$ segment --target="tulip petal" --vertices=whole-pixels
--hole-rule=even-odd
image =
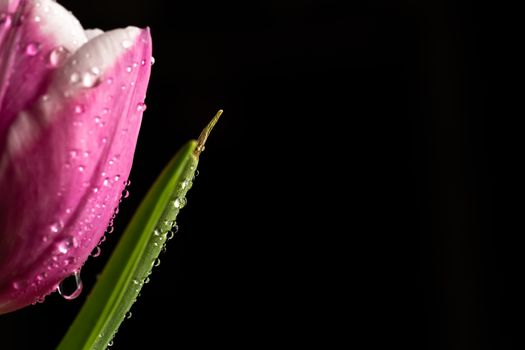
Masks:
[[[19,114],[7,132],[5,149],[0,160],[0,192],[3,198],[0,206],[0,314],[22,307],[53,291],[62,279],[79,270],[102,236],[117,206],[129,174],[142,116],[145,107],[143,103],[151,69],[151,39],[149,31],[130,27],[98,35],[75,52],[55,73],[45,93],[48,99],[39,101]]]
[[[6,131],[20,110],[27,108],[41,97],[51,82],[53,73],[65,60],[69,54],[75,51],[88,40],[78,20],[59,4],[51,0],[28,1],[10,0],[0,0],[0,153],[4,146]]]

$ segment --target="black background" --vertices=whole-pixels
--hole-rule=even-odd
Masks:
[[[522,247],[520,215],[520,130],[514,108],[518,100],[514,50],[522,43],[510,39],[514,24],[510,17],[511,10],[475,1],[346,1],[248,1],[243,3],[217,2],[122,0],[70,1],[61,1],[87,27],[113,28],[131,25],[152,27],[155,62],[132,176],[131,197],[122,205],[115,231],[103,246],[103,256],[88,261],[82,273],[86,292],[70,303],[53,294],[43,303],[0,317],[1,349],[54,349],[73,319],[135,207],[166,162],[185,141],[196,136],[219,107],[226,110],[201,157],[200,173],[179,219],[179,231],[132,311],[133,317],[122,324],[113,348],[184,349],[205,346],[236,348],[303,346],[330,348],[345,342],[357,349],[376,349],[384,346],[420,349],[523,349]]]

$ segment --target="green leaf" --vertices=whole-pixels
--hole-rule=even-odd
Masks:
[[[204,130],[197,141],[193,140],[184,145],[165,168],[141,203],[82,308],[60,344],[56,350],[90,350],[105,349],[114,336],[129,310],[135,301],[145,281],[151,272],[165,243],[180,210],[185,204],[186,193],[191,187],[199,156],[204,149],[204,145],[209,134],[222,113],[221,109]]]

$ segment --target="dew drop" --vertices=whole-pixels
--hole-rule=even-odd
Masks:
[[[50,231],[55,234],[59,232],[63,229],[63,223],[60,221],[59,221],[52,223],[50,226]]]
[[[144,280],[144,284],[148,284],[150,281],[150,277],[146,277]]]
[[[73,236],[69,236],[61,240],[57,245],[58,251],[62,254],[66,254],[71,248],[75,248],[77,247],[77,243],[75,238]]]
[[[141,61],[141,65],[144,66],[146,62],[144,59],[142,60]]]
[[[114,232],[114,226],[110,225],[110,227],[109,225],[106,231],[109,235],[110,234]]]
[[[83,171],[84,173],[85,167],[81,165],[78,167],[78,171],[82,173]]]
[[[132,316],[132,314],[130,310],[128,313],[127,311],[126,318],[126,319],[130,319]]]
[[[124,189],[122,193],[122,198],[128,198],[129,196],[129,191],[126,189]]]
[[[2,13],[0,15],[0,26],[9,27],[10,27],[12,22],[10,14]]]
[[[127,66],[129,67],[126,67],[126,72],[130,73],[132,71],[132,67],[131,66]]]
[[[100,246],[96,246],[93,251],[92,250],[91,256],[95,258],[99,256],[100,256],[101,252],[101,250]]]
[[[86,88],[90,88],[96,86],[99,82],[98,76],[92,72],[85,72],[82,76],[82,86]]]
[[[105,178],[103,182],[103,185],[107,187],[111,186],[110,185],[110,180],[109,178]]]
[[[114,180],[115,182],[119,181],[120,177],[120,175],[115,175]]]
[[[39,16],[35,16],[34,19],[34,21],[38,23],[41,22],[41,17]]]
[[[151,65],[153,66],[155,63],[155,59],[152,55],[151,60]]]
[[[19,290],[21,288],[20,283],[15,281],[15,282],[12,283],[12,288],[15,290]]]
[[[129,40],[125,40],[122,42],[122,46],[127,49],[128,48],[129,48],[134,44]]]
[[[173,206],[177,209],[182,209],[186,204],[186,199],[183,197],[179,198],[178,198],[173,201]]]
[[[162,232],[161,231],[159,228],[156,228],[153,233],[155,236],[160,236]]]
[[[48,64],[53,67],[56,67],[60,65],[65,61],[69,54],[68,50],[62,46],[58,46],[54,48],[50,51],[50,52],[47,59]]]
[[[68,277],[61,281],[57,289],[59,294],[66,300],[72,300],[76,298],[81,294],[83,286],[80,276],[80,272],[76,271],[74,274]]]
[[[143,102],[141,102],[137,104],[137,110],[138,112],[142,112],[146,110],[147,107],[145,103]]]
[[[76,105],[74,108],[74,112],[77,114],[81,114],[85,111],[85,107],[82,105]]]
[[[166,239],[169,240],[173,239],[173,238],[175,234],[174,232],[170,230],[171,231],[168,231],[166,235]]]
[[[160,264],[160,259],[158,258],[154,261],[153,265],[154,267],[158,267]]]
[[[70,82],[72,83],[76,83],[80,80],[80,76],[79,74],[75,72],[76,73],[72,73],[70,77]]]
[[[34,56],[38,54],[41,48],[41,45],[38,43],[34,42],[27,44],[25,51],[28,56]]]
[[[76,258],[74,257],[69,257],[65,259],[63,264],[65,265],[63,266],[68,266],[74,264],[76,262]]]
[[[178,233],[179,229],[179,226],[175,223],[172,227],[171,231],[175,234]]]
[[[110,340],[107,345],[108,347],[112,347],[114,343],[113,340]]]

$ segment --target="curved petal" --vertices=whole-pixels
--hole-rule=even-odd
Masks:
[[[51,0],[31,0],[27,1],[13,0],[0,0],[0,153],[4,147],[5,135],[6,131],[18,112],[23,109],[27,108],[39,98],[48,87],[54,70],[60,65],[70,53],[75,51],[87,41],[84,31],[78,20],[59,4]]]
[[[60,281],[80,268],[101,238],[117,206],[129,174],[143,112],[146,107],[143,103],[151,69],[151,40],[149,31],[130,27],[105,33],[94,38],[76,51],[56,73],[46,92],[47,99],[39,101],[18,115],[8,131],[5,150],[0,159],[0,191],[2,198],[0,205],[0,314],[20,308],[55,290]]]

